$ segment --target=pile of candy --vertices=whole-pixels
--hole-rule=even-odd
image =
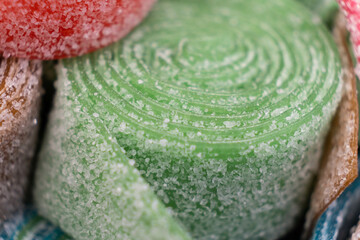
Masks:
[[[352,101],[354,90],[350,60],[346,62],[342,48],[338,48],[322,21],[297,1],[258,0],[158,0],[68,0],[64,1],[4,0],[0,2],[0,148],[0,239],[111,239],[188,240],[278,239],[290,231],[304,215],[316,174],[320,168],[318,185],[322,186],[321,178],[333,173],[323,159],[320,166],[321,156],[329,156],[327,161],[348,160],[349,165],[335,172],[334,181],[324,181],[336,185],[339,178],[344,181],[335,189],[322,188],[320,193],[329,197],[320,213],[356,178],[357,149],[339,136],[349,136],[357,141],[358,117],[356,100]],[[52,106],[46,128],[41,128],[39,144],[40,107],[42,78],[49,73],[40,60],[56,60],[56,95]],[[338,1],[347,18],[356,56],[360,61],[360,4],[354,0]],[[329,224],[315,224],[320,212],[312,209],[308,215],[309,230],[316,225],[314,239],[323,237]],[[326,1],[304,2],[309,6],[324,6],[320,15],[328,22],[335,5]],[[34,209],[23,207],[28,187],[32,193]],[[339,135],[333,128],[327,137],[331,125],[336,127],[339,121],[348,132]],[[320,189],[315,189],[313,199],[320,203],[315,196]],[[336,208],[340,198],[329,207]],[[35,155],[37,164],[30,164]],[[319,221],[327,222],[323,214]]]

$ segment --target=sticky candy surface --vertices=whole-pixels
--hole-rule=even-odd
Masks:
[[[39,212],[76,239],[190,239],[211,240],[260,239],[275,239],[286,233],[295,223],[307,203],[312,180],[317,169],[324,138],[341,96],[340,63],[332,37],[320,23],[312,21],[312,15],[301,5],[294,1],[260,0],[161,0],[155,7],[149,17],[126,38],[107,48],[79,58],[63,60],[58,67],[57,95],[40,158],[36,175],[35,198]]]
[[[0,3],[0,51],[5,57],[14,56],[22,58],[45,59],[55,59],[81,55],[105,46],[119,39],[127,34],[133,27],[137,25],[148,12],[155,0],[109,0],[105,1],[93,0],[52,0],[48,1],[38,0],[2,0]]]

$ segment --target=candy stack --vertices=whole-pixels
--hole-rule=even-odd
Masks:
[[[343,51],[320,19],[331,19],[335,4],[326,1],[308,2],[314,9],[313,14],[299,2],[270,0],[160,0],[155,5],[153,0],[88,0],[44,1],[3,0],[0,4],[0,51],[4,57],[0,66],[0,218],[19,211],[0,226],[0,239],[53,239],[72,238],[77,239],[196,240],[278,239],[298,225],[305,214],[317,173],[318,177],[308,216],[308,234],[326,209],[356,177],[358,115],[351,64],[344,62]],[[37,160],[34,184],[32,188],[36,210],[21,209],[36,141],[40,95],[41,61],[21,59],[60,59],[56,64],[56,92]],[[326,6],[317,18],[315,6]],[[341,4],[348,14],[353,6]]]

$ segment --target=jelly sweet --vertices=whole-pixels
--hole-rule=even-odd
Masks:
[[[354,53],[358,63],[356,70],[357,77],[358,76],[360,76],[360,64],[359,66],[360,58],[360,5],[358,0],[338,0],[338,2],[341,8],[342,9],[347,20],[347,27],[351,34],[351,38],[353,45]]]
[[[11,58],[7,59],[0,58],[0,222],[22,205],[29,181],[29,175],[30,165],[35,149],[39,114],[41,85],[40,78],[42,65],[40,61],[36,60],[28,61],[29,60]]]
[[[158,240],[191,239],[204,240],[277,239],[294,226],[298,217],[302,215],[308,201],[313,179],[317,170],[324,140],[341,97],[342,88],[340,59],[332,37],[320,21],[316,21],[305,7],[295,1],[261,0],[163,0],[158,2],[147,19],[124,39],[109,47],[81,57],[59,61],[58,71],[57,94],[37,168],[34,195],[39,212],[76,239],[141,239]]]
[[[105,1],[93,0],[52,0],[48,1],[38,0],[2,0],[0,3],[0,51],[5,57],[14,56],[22,58],[41,59],[56,59],[81,55],[105,46],[119,39],[124,36],[135,26],[140,22],[150,9],[155,0],[109,0]]]

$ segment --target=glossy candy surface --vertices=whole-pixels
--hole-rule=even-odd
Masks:
[[[93,0],[2,0],[0,3],[0,51],[5,57],[14,56],[22,58],[43,59],[56,59],[81,55],[105,46],[119,39],[124,36],[143,19],[153,4],[155,0],[109,0],[105,1]]]

